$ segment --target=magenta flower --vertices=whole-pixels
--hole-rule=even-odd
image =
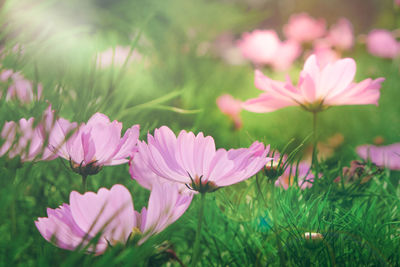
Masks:
[[[331,27],[327,37],[327,39],[331,45],[338,49],[342,51],[351,49],[352,48],[354,44],[354,40],[353,29],[351,22],[345,18],[340,18],[336,24]]]
[[[243,56],[257,65],[270,65],[277,70],[284,70],[289,68],[293,62],[301,53],[301,47],[297,42],[291,41],[281,42],[275,31],[271,30],[256,30],[250,33],[244,33],[241,40],[239,40],[237,44],[241,51]]]
[[[235,129],[240,129],[242,125],[242,120],[240,116],[240,113],[242,109],[242,101],[234,99],[231,95],[227,94],[226,94],[219,96],[216,101],[217,105],[221,112],[229,117],[233,122],[235,126]]]
[[[326,31],[326,25],[324,19],[320,19],[316,20],[305,13],[301,13],[299,14],[295,14],[290,17],[288,24],[285,25],[283,30],[285,35],[288,39],[291,39],[301,43],[306,42],[311,42],[318,38],[322,37]]]
[[[282,187],[286,190],[291,186],[293,185],[296,177],[297,177],[298,186],[302,189],[308,188],[312,187],[314,180],[314,175],[311,170],[311,165],[305,162],[300,162],[298,166],[294,165],[288,166],[287,167],[282,175],[276,180],[275,185],[275,186]]]
[[[141,142],[138,143],[138,153],[141,159],[140,164],[143,164],[156,175],[165,179],[183,184],[194,190],[202,193],[214,191],[220,187],[227,186],[247,179],[254,175],[271,159],[267,157],[268,149],[266,149],[262,143],[254,142],[249,148],[233,149],[227,151],[223,149],[216,150],[213,138],[209,136],[204,137],[203,133],[199,133],[196,137],[192,132],[181,131],[178,138],[168,127],[164,126],[155,130],[154,136],[148,134],[148,144]],[[135,165],[140,163],[133,160],[133,176],[140,176],[142,173],[135,173]],[[146,179],[146,177],[141,177],[141,179]]]
[[[116,121],[110,122],[109,118],[105,115],[100,113],[95,113],[86,124],[84,123],[78,127],[72,135],[65,141],[67,135],[73,131],[75,125],[63,119],[58,119],[55,124],[53,129],[50,134],[49,141],[49,145],[59,156],[69,160],[74,171],[85,175],[97,173],[103,165],[116,165],[128,162],[128,158],[136,151],[136,146],[139,135],[139,125],[135,125],[126,131],[123,137],[121,138],[122,123]]]
[[[9,101],[15,99],[19,100],[22,103],[26,104],[40,99],[42,94],[43,89],[41,84],[36,85],[38,90],[34,91],[32,82],[27,80],[23,77],[21,73],[17,72],[15,73],[11,70],[3,70],[0,75],[0,80],[3,82],[9,82],[10,84],[7,91],[6,96],[6,101]],[[1,98],[1,91],[0,96]]]
[[[400,170],[400,143],[396,143],[390,145],[384,146],[364,145],[357,147],[357,152],[359,156],[365,160],[369,160],[378,166],[387,168],[393,170]]]
[[[110,245],[125,244],[134,235],[140,234],[139,244],[141,244],[151,236],[160,232],[179,218],[186,210],[192,199],[191,195],[181,196],[173,185],[166,185],[159,187],[155,187],[150,196],[148,209],[143,208],[141,214],[135,211],[131,196],[128,190],[123,185],[115,185],[109,190],[102,187],[97,193],[89,192],[82,195],[75,191],[71,192],[70,197],[70,204],[64,204],[56,209],[47,209],[48,217],[39,218],[35,222],[36,226],[42,235],[46,240],[63,249],[72,250],[79,249],[83,249],[91,253],[102,254]],[[163,193],[168,191],[168,195]]]
[[[297,86],[293,85],[290,80],[283,82],[272,80],[263,75],[261,71],[256,70],[255,75],[255,84],[257,88],[264,91],[258,98],[247,100],[242,106],[249,111],[262,113],[274,111],[281,108],[289,106],[300,106],[309,111],[316,112],[323,110],[330,106],[339,105],[352,105],[373,104],[377,105],[380,94],[379,90],[385,78],[380,78],[373,80],[369,78],[357,83],[353,82],[356,70],[356,65],[354,60],[350,58],[341,59],[322,67],[317,62],[316,56],[312,55],[306,61],[298,82]]]
[[[400,44],[395,38],[391,32],[383,29],[377,29],[372,31],[368,34],[366,42],[367,42],[367,48],[369,53],[375,56],[379,57],[392,59],[397,57],[400,53]]]

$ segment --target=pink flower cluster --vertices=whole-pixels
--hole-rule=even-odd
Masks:
[[[257,66],[269,65],[276,70],[285,70],[289,69],[294,61],[299,57],[302,52],[301,44],[306,43],[312,43],[314,47],[313,52],[317,57],[320,64],[325,65],[333,60],[340,58],[340,52],[353,48],[354,42],[354,36],[351,23],[346,18],[340,18],[337,23],[328,30],[326,28],[326,24],[324,19],[315,19],[304,13],[292,15],[287,24],[282,28],[287,40],[282,42],[274,30],[256,30],[251,33],[244,33],[241,40],[238,42],[238,46],[241,50],[244,57],[248,59]]]

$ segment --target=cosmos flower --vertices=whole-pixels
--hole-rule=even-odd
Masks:
[[[400,143],[396,143],[390,145],[384,146],[364,145],[357,147],[357,152],[359,156],[365,160],[369,160],[378,166],[387,168],[393,170],[400,170]]]
[[[354,105],[373,104],[377,105],[380,94],[380,87],[385,78],[380,78],[373,80],[369,78],[357,83],[353,82],[356,70],[356,64],[354,60],[350,58],[341,59],[336,61],[325,66],[320,66],[315,55],[311,55],[306,61],[303,70],[301,71],[298,84],[295,87],[290,80],[285,82],[275,81],[263,75],[261,71],[256,70],[255,75],[255,84],[257,88],[264,91],[258,98],[248,100],[243,104],[243,108],[250,111],[261,113],[274,111],[281,108],[289,106],[302,106],[306,111],[316,112],[324,110],[330,106],[339,105]]]
[[[330,44],[339,50],[343,51],[348,50],[352,48],[354,44],[354,40],[353,29],[351,22],[345,18],[340,18],[337,23],[330,28],[327,38]]]
[[[242,121],[240,115],[240,113],[242,109],[242,101],[234,99],[231,95],[227,94],[226,94],[219,96],[216,101],[217,105],[221,112],[229,117],[233,122],[235,126],[235,129],[240,129],[242,125]]]
[[[295,14],[290,17],[288,24],[285,25],[283,30],[285,35],[288,39],[294,40],[300,43],[311,42],[318,38],[324,36],[326,32],[326,25],[324,19],[320,19],[316,20],[305,13],[301,13],[299,14]]]
[[[142,142],[138,142],[138,153],[141,158],[141,163],[145,166],[159,177],[183,184],[194,190],[202,193],[215,191],[220,187],[227,186],[247,179],[254,175],[271,159],[267,157],[269,148],[266,149],[262,143],[255,142],[248,148],[232,149],[228,151],[221,149],[216,150],[213,138],[209,136],[204,137],[201,132],[196,136],[191,132],[181,131],[178,138],[168,127],[164,126],[155,130],[154,136],[148,134],[148,143]],[[140,162],[133,161],[133,169]],[[140,176],[140,174],[133,171],[133,175]]]
[[[292,40],[281,42],[275,31],[271,30],[256,30],[250,33],[244,33],[241,40],[239,40],[237,44],[241,51],[243,56],[257,65],[269,65],[278,70],[286,70],[291,66],[293,62],[301,53],[301,48],[299,44]]]
[[[180,195],[176,189],[170,184],[155,186],[150,195],[148,208],[143,208],[140,214],[135,211],[131,196],[128,190],[124,186],[116,184],[111,189],[101,188],[97,193],[91,192],[87,192],[82,195],[75,191],[71,192],[70,197],[70,204],[64,204],[56,209],[47,209],[48,217],[42,217],[34,222],[39,231],[46,240],[63,249],[71,250],[82,249],[90,253],[101,254],[110,246],[118,244],[126,244],[130,238],[139,234],[139,245],[146,241],[149,237],[158,233],[177,220],[186,210],[192,199],[192,195]]]
[[[116,165],[128,162],[128,158],[136,151],[136,146],[139,135],[139,125],[135,125],[126,131],[123,137],[121,138],[122,123],[116,121],[110,122],[109,118],[105,115],[100,113],[95,113],[86,124],[84,123],[77,127],[75,123],[71,123],[64,119],[57,119],[49,137],[49,147],[59,156],[69,160],[74,171],[83,174],[88,175],[97,173],[104,165]],[[73,132],[71,136],[67,136]]]
[[[0,156],[7,154],[9,158],[13,158],[19,155],[22,162],[37,160],[51,160],[58,157],[45,146],[45,139],[42,133],[42,122],[35,126],[34,125],[34,118],[28,118],[30,119],[21,118],[18,123],[11,121],[4,124],[1,135],[2,144],[0,148]]]
[[[311,165],[306,162],[301,162],[297,165],[299,166],[294,165],[288,166],[285,170],[283,174],[276,180],[275,185],[275,186],[282,187],[286,190],[291,186],[293,185],[296,177],[297,177],[297,181],[300,188],[303,189],[312,187],[314,179],[314,175],[311,170]]]
[[[40,99],[42,95],[43,88],[41,84],[37,84],[37,90],[35,91],[33,85],[31,81],[25,79],[22,74],[18,72],[14,72],[11,70],[3,70],[0,75],[0,80],[3,82],[8,82],[9,84],[5,98],[6,102],[11,100],[16,99],[22,103],[27,104]],[[0,97],[2,95],[0,91]]]
[[[390,31],[382,29],[375,29],[368,34],[366,42],[367,46],[368,52],[373,55],[379,57],[392,59],[397,57],[400,53],[400,44],[395,38]]]

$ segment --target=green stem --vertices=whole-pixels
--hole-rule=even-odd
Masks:
[[[312,165],[311,163],[312,169],[313,167],[318,174],[318,167],[317,150],[317,140],[318,142],[317,135],[317,112],[313,112],[313,144],[312,161]]]
[[[204,210],[205,196],[206,193],[201,193],[200,206],[198,216],[198,222],[196,234],[195,242],[193,250],[193,253],[191,266],[195,267],[197,263],[201,253],[200,252],[200,245],[201,233],[203,217]]]
[[[83,174],[81,175],[82,179],[82,193],[85,193],[87,189],[87,175],[83,175]]]

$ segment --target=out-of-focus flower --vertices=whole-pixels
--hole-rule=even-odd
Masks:
[[[287,41],[281,43],[277,50],[275,54],[275,56],[271,63],[272,66],[275,70],[280,71],[286,70],[290,68],[295,60],[300,56],[301,52],[302,51],[301,46],[298,42],[291,40],[285,40]]]
[[[242,109],[242,101],[234,99],[231,95],[227,94],[226,94],[219,96],[216,101],[217,105],[221,112],[229,117],[233,122],[235,126],[235,129],[240,129],[242,125],[242,120],[240,116],[240,113]]]
[[[186,185],[191,189],[202,193],[215,191],[220,187],[227,186],[245,180],[256,174],[271,159],[267,157],[269,148],[266,149],[262,143],[255,142],[248,148],[232,149],[228,151],[221,149],[216,150],[213,138],[209,136],[204,137],[203,133],[199,133],[196,137],[192,132],[181,131],[178,138],[168,127],[164,126],[155,130],[154,136],[148,134],[148,144],[138,141],[138,152],[142,160],[141,163],[157,175],[165,179]],[[141,174],[133,172],[134,177]],[[133,165],[137,164],[133,159]]]
[[[112,65],[116,67],[122,67],[124,64],[127,59],[127,64],[131,64],[132,62],[136,60],[140,60],[142,56],[135,50],[133,50],[128,60],[128,57],[130,53],[131,48],[129,47],[116,46],[115,49],[111,48],[109,48],[98,55],[97,61],[97,65],[101,68],[106,68],[112,66]]]
[[[394,0],[394,4],[398,6],[400,6],[400,0]]]
[[[49,147],[58,155],[70,161],[73,170],[81,174],[88,175],[97,173],[103,165],[116,165],[126,163],[136,150],[136,146],[139,135],[139,125],[135,125],[126,131],[123,137],[121,138],[122,123],[116,121],[110,122],[109,118],[105,115],[100,113],[95,113],[86,124],[81,124],[70,137],[66,136],[77,126],[64,119],[57,119],[49,137]]]
[[[0,148],[0,156],[7,154],[9,158],[13,158],[17,156],[20,156],[22,162],[37,160],[51,160],[58,157],[50,151],[45,145],[45,139],[42,133],[42,124],[40,123],[34,128],[34,118],[27,119],[23,118],[18,123],[11,121],[4,124],[1,134],[2,144]]]
[[[385,146],[364,145],[357,147],[357,152],[359,156],[365,160],[369,160],[376,165],[381,167],[385,167],[392,170],[400,170],[400,143],[397,143]]]
[[[5,99],[8,101],[15,99],[19,100],[22,103],[27,104],[37,100],[41,99],[43,88],[40,82],[37,86],[37,90],[34,91],[32,82],[25,79],[22,74],[18,72],[14,72],[11,70],[3,70],[0,75],[0,79],[2,82],[6,82],[10,83],[9,87],[8,87]],[[0,91],[0,97],[3,95]]]
[[[155,186],[150,195],[148,208],[143,208],[141,214],[135,211],[131,196],[128,190],[124,186],[116,184],[111,189],[101,188],[97,193],[91,192],[87,192],[82,195],[75,191],[71,192],[70,197],[70,204],[64,204],[56,209],[47,209],[48,217],[37,218],[39,219],[34,223],[42,235],[46,240],[63,249],[72,250],[79,249],[83,249],[91,253],[101,254],[110,246],[118,244],[124,244],[135,235],[141,235],[137,244],[141,244],[151,236],[160,232],[179,218],[186,210],[192,199],[192,195],[180,195],[176,189],[171,184],[165,185]]]
[[[293,40],[281,42],[275,31],[271,30],[256,30],[250,33],[244,33],[241,40],[239,40],[237,44],[241,51],[243,56],[257,65],[270,65],[277,70],[284,70],[289,68],[293,62],[301,53],[301,48],[299,44]]]
[[[266,64],[270,64],[275,56],[275,53],[279,47],[280,41],[278,36],[275,31],[271,30],[256,30],[250,33],[245,33],[242,35],[242,39],[238,41],[237,45],[241,49],[243,56],[251,61],[255,64],[263,65]]]
[[[385,78],[380,78],[373,80],[369,78],[357,83],[353,82],[356,70],[356,65],[354,60],[350,58],[342,59],[322,67],[318,64],[316,56],[312,55],[306,61],[300,76],[297,87],[293,85],[290,80],[285,82],[275,81],[263,75],[261,71],[256,70],[255,75],[255,84],[257,88],[264,91],[258,98],[248,100],[243,104],[243,108],[250,111],[262,113],[274,111],[281,108],[289,106],[302,106],[306,111],[316,112],[321,111],[330,106],[339,105],[352,105],[373,104],[377,105],[380,94],[380,87]]]
[[[336,24],[331,27],[327,37],[327,39],[331,45],[338,49],[342,51],[351,49],[353,47],[354,41],[353,28],[351,22],[345,18],[340,18]]]
[[[340,133],[336,133],[328,138],[327,140],[323,141],[319,141],[317,144],[317,148],[318,154],[317,156],[319,161],[324,161],[331,157],[334,153],[336,149],[342,145],[344,141],[344,135]],[[311,162],[312,162],[313,146],[308,146],[305,150],[304,156],[303,157],[304,161]]]
[[[326,32],[326,25],[324,19],[315,19],[311,17],[305,13],[301,13],[299,14],[295,14],[290,17],[288,24],[285,25],[283,30],[285,35],[288,39],[291,39],[301,43],[306,42],[311,42],[316,39],[322,37]]]
[[[337,178],[333,181],[338,183],[340,182],[342,177],[343,177],[345,183],[356,182],[357,180],[360,184],[364,184],[371,180],[376,174],[380,172],[380,170],[376,171],[371,171],[366,165],[366,164],[356,160],[352,160],[350,164],[350,167],[343,167],[342,172],[342,176],[337,177]]]
[[[396,58],[400,53],[400,45],[390,31],[382,29],[377,29],[372,31],[368,34],[366,42],[368,51],[371,54],[378,57],[387,58],[391,58],[389,59]]]
[[[275,185],[275,186],[282,187],[286,190],[291,186],[293,185],[296,177],[297,177],[297,181],[300,188],[303,189],[312,187],[314,179],[314,175],[311,170],[311,166],[309,163],[305,162],[301,162],[297,165],[299,166],[293,165],[291,165],[287,167],[282,175],[276,180]]]
[[[334,50],[332,48],[329,44],[323,41],[319,41],[321,42],[315,42],[313,52],[317,59],[317,62],[320,67],[324,67],[330,63],[334,63],[336,61],[340,59],[340,55]]]
[[[234,40],[234,35],[231,33],[227,32],[222,34],[213,42],[213,44],[211,50],[213,53],[223,59],[224,62],[231,65],[240,65],[245,63],[246,61],[242,55],[240,48],[237,46]]]

